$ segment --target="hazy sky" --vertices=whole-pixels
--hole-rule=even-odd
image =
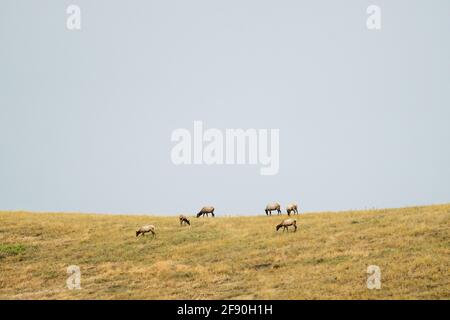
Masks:
[[[262,214],[266,203],[298,201],[301,211],[315,211],[430,204],[450,202],[450,4],[447,0],[423,1],[351,1],[321,0],[264,1],[258,0],[108,1],[32,1],[2,0],[0,6],[0,210],[18,210],[172,214],[197,212],[202,205],[215,205],[217,214]],[[280,129],[280,167],[278,175],[261,177],[258,166],[174,165],[171,160],[171,134],[177,127],[192,130],[194,120],[202,120],[206,128]],[[66,7],[76,3],[81,9],[81,30],[71,31],[66,28]],[[368,30],[366,9],[371,3],[381,7],[382,30]]]

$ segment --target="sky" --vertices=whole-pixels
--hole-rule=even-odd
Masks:
[[[3,0],[0,4],[0,210],[11,210],[137,214],[193,214],[205,205],[215,205],[217,215],[262,214],[267,203],[277,201],[284,207],[288,202],[297,201],[301,212],[415,206],[450,202],[450,2],[446,0],[424,1],[247,0],[211,1],[202,0],[132,1],[81,0],[61,1]],[[279,172],[274,175],[261,175],[259,165],[175,165],[171,158],[173,131],[183,127],[193,133],[194,121],[201,121],[206,129],[279,129]],[[381,8],[381,30],[369,30],[366,25],[368,6],[374,4]],[[67,29],[67,6],[75,4],[81,9],[81,30]]]

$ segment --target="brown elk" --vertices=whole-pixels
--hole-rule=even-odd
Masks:
[[[291,212],[295,213],[293,214],[298,214],[298,207],[296,203],[290,203],[286,208],[287,213],[290,217]]]
[[[283,233],[285,230],[289,231],[288,228],[289,226],[293,226],[295,230],[293,231],[295,232],[297,231],[296,220],[294,219],[286,219],[276,226],[276,231],[283,227]]]
[[[198,217],[206,215],[208,218],[208,214],[211,213],[212,217],[215,217],[214,212],[215,208],[211,206],[205,206],[197,213],[196,217],[198,218]]]
[[[271,215],[271,212],[276,210],[278,214],[281,214],[281,208],[279,203],[271,203],[266,206],[265,211],[266,215]]]
[[[188,220],[186,216],[182,215],[179,216],[180,226],[182,226],[184,224],[190,225],[190,221]]]
[[[155,230],[155,226],[153,225],[146,225],[141,227],[137,230],[136,231],[136,237],[138,237],[141,233],[143,237],[145,234],[146,233],[150,232],[154,235],[152,236],[156,236]]]

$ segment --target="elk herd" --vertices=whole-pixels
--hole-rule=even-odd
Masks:
[[[288,230],[291,225],[296,233],[297,229],[296,219],[289,218],[284,220],[275,227],[276,231],[283,227],[283,232]],[[155,227],[154,225],[144,225],[136,230],[136,238],[140,235],[144,236],[146,233],[150,233],[154,236],[156,236]],[[265,211],[267,216],[272,215],[272,211],[276,211],[278,216],[282,214],[280,203],[274,202],[274,203],[270,203],[266,206]],[[215,218],[214,210],[216,209],[212,206],[204,206],[196,215],[197,218],[206,216],[208,218],[210,213]],[[286,211],[289,217],[291,213],[298,214],[298,207],[296,203],[291,203],[286,206]],[[184,215],[180,215],[179,218],[180,226],[187,225],[191,226],[190,220]]]

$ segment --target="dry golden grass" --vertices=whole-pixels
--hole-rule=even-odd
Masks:
[[[296,215],[299,227],[296,233],[275,232],[275,225],[287,216],[191,218],[192,227],[180,227],[176,217],[132,216],[9,212],[0,212],[0,299],[415,299],[450,299],[450,205],[379,210]],[[379,265],[382,273],[382,289],[369,291],[366,286],[368,265]],[[67,290],[66,285],[66,267],[77,264],[81,269],[81,290]],[[135,238],[135,228],[148,222],[157,226],[157,237]]]

